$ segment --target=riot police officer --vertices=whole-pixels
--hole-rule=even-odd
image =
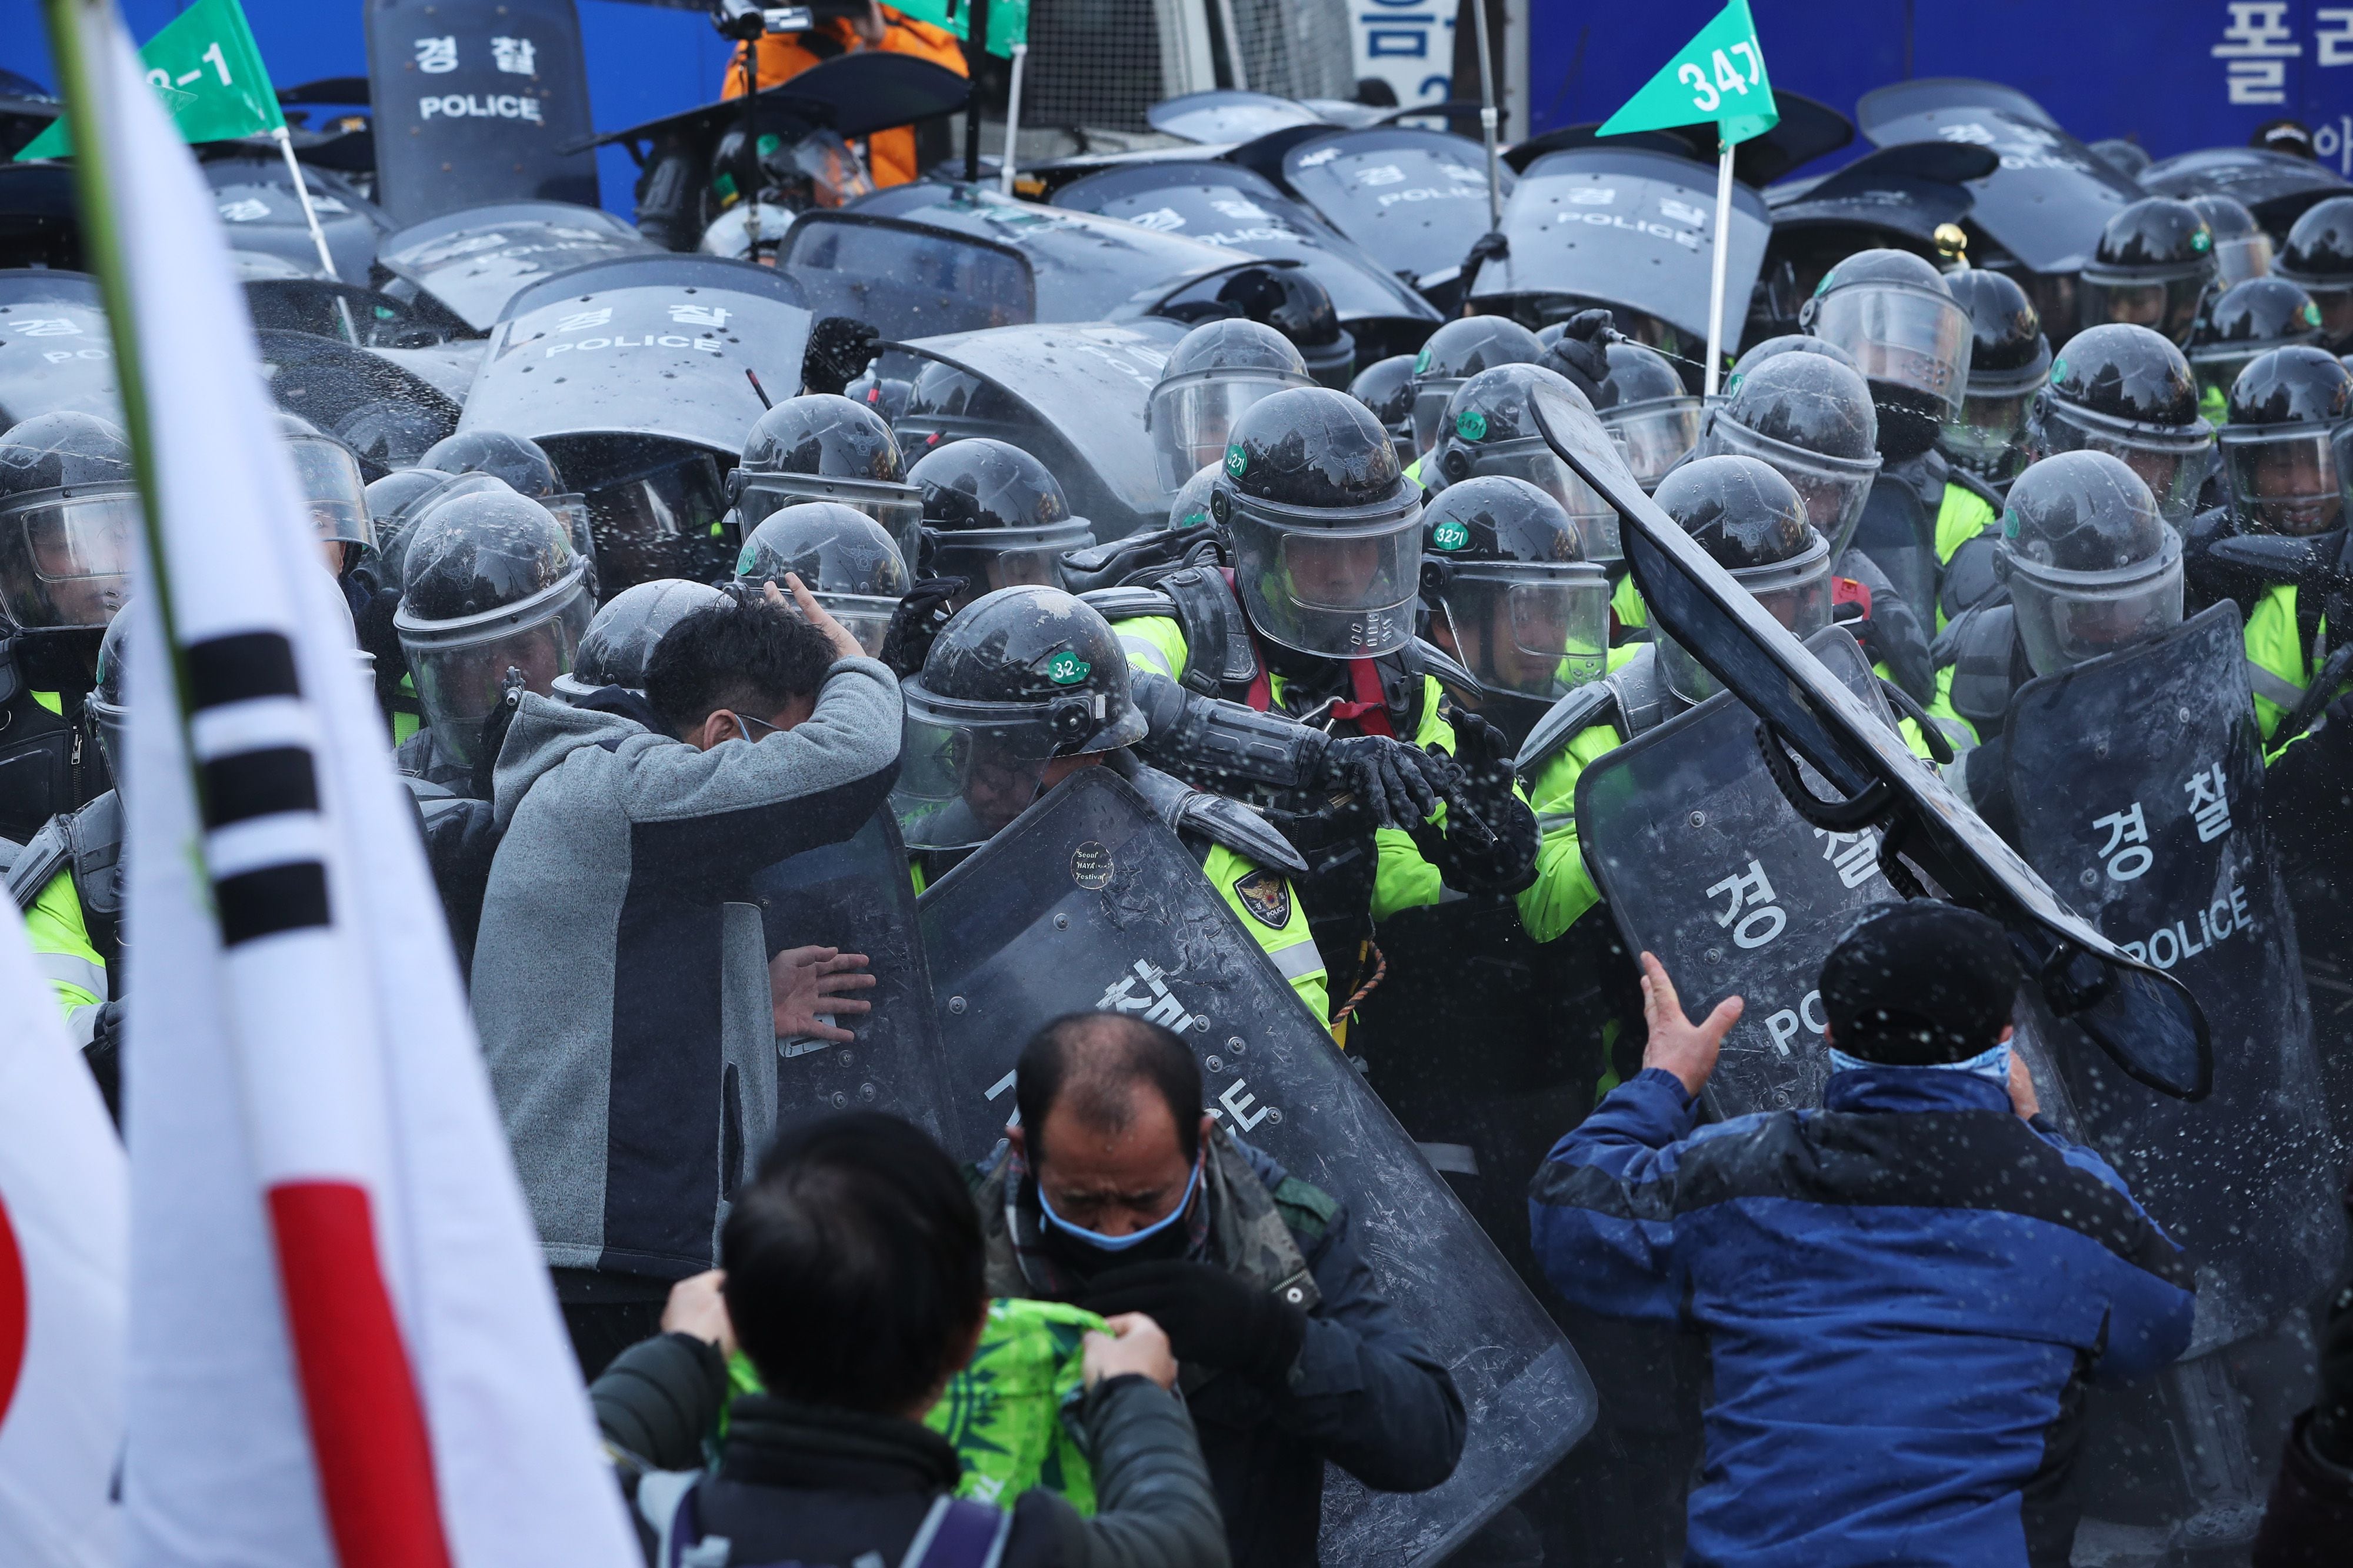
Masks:
[[[111,780],[82,709],[92,684],[100,638],[127,595],[141,513],[129,443],[121,429],[94,415],[62,411],[26,419],[0,435],[0,837],[26,840],[56,814],[70,811],[105,791]]]
[[[1409,465],[1415,457],[1412,415],[1415,355],[1395,354],[1374,363],[1358,374],[1348,389],[1350,395],[1365,405],[1389,431],[1398,447],[1400,465]]]
[[[2251,279],[2270,274],[2274,263],[2273,240],[2244,205],[2230,195],[2211,193],[2188,197],[2189,203],[2207,223],[2212,236],[2218,284],[2225,289]]]
[[[975,437],[991,437],[1019,445],[1018,437],[1035,427],[1035,421],[1006,393],[982,378],[944,361],[926,361],[914,379],[902,414],[892,423],[893,433],[902,453],[917,459],[946,442]]]
[[[763,414],[745,438],[741,463],[728,480],[743,540],[776,510],[800,502],[826,501],[852,507],[872,519],[895,541],[902,561],[915,558],[923,508],[913,486],[908,483],[900,448],[889,426],[875,410],[839,395],[811,394],[786,399]]]
[[[1418,466],[1422,482],[1432,493],[1474,477],[1500,475],[1525,479],[1554,497],[1582,533],[1586,559],[1609,563],[1622,558],[1617,513],[1605,499],[1556,456],[1538,427],[1532,405],[1541,392],[1555,392],[1583,412],[1592,407],[1569,380],[1544,365],[1514,363],[1482,372],[1460,384],[1447,405],[1440,427]]]
[[[501,479],[516,493],[541,503],[565,526],[575,552],[593,565],[595,551],[588,508],[583,495],[567,489],[553,458],[533,439],[503,431],[478,428],[459,432],[430,447],[418,460],[418,467],[456,476],[488,474]]]
[[[2214,431],[2200,415],[2196,383],[2188,361],[2177,346],[2147,327],[2112,323],[2087,329],[2068,341],[2053,362],[2050,376],[2029,410],[2029,447],[2037,458],[2080,448],[2106,452],[2120,458],[2147,484],[2166,519],[2179,528],[2190,518],[2210,472]]]
[[[1981,481],[1949,463],[1936,445],[1945,429],[1962,419],[1975,336],[1972,321],[1944,274],[1909,252],[1874,248],[1837,262],[1799,312],[1805,331],[1843,349],[1868,381],[1875,407],[1877,447],[1885,460],[1870,495],[1853,542],[1884,571],[1907,603],[1925,610],[1938,599],[1944,568],[1962,543],[1982,532],[1999,512],[2000,498]]]
[[[2200,388],[2200,415],[2217,427],[2226,423],[2229,391],[2238,374],[2251,361],[2274,348],[2319,342],[2321,313],[2303,289],[2282,277],[2256,277],[2232,286],[2217,298],[2199,327],[2188,356]]]
[[[1089,521],[1073,515],[1062,487],[1047,467],[1025,450],[995,438],[970,437],[938,446],[918,460],[906,476],[921,498],[923,518],[918,577],[962,580],[947,604],[958,610],[986,593],[1013,585],[1057,585],[1060,555],[1095,543]]]
[[[586,701],[594,693],[609,687],[643,693],[646,667],[662,635],[688,616],[723,601],[723,591],[683,579],[655,579],[627,588],[599,606],[582,638],[571,669],[551,681],[551,694],[577,706]]]
[[[1081,767],[1106,765],[1122,774],[1183,842],[1239,921],[1320,1021],[1328,1016],[1325,972],[1303,905],[1286,875],[1304,868],[1281,835],[1245,805],[1192,787],[1140,762],[1129,749],[1146,736],[1148,725],[1132,697],[1129,669],[1113,629],[1092,607],[1056,588],[1030,585],[992,591],[955,616],[934,642],[920,672],[902,682],[906,717],[900,775],[891,799],[921,890],[1003,829],[1038,798]]]
[[[341,582],[346,572],[375,545],[363,471],[356,455],[344,443],[322,433],[301,416],[280,412],[280,433],[293,463],[297,481],[330,570]]]
[[[2273,272],[2304,288],[2321,313],[2323,343],[2335,354],[2353,351],[2353,195],[2331,196],[2309,207],[2293,225]]]
[[[865,512],[836,502],[799,502],[770,513],[745,537],[737,563],[736,584],[758,592],[769,581],[782,585],[787,574],[797,574],[812,595],[871,657],[879,653],[909,583],[907,569],[892,535]]]
[[[1833,580],[1829,542],[1808,522],[1805,506],[1794,488],[1771,467],[1754,458],[1725,456],[1695,459],[1671,475],[1655,498],[1672,519],[1769,613],[1800,640],[1831,624]],[[1693,706],[1722,689],[1713,676],[1670,636],[1659,638],[1660,676],[1672,700]]]
[[[2200,213],[2186,201],[2152,195],[2120,208],[2105,225],[2093,259],[2082,271],[2079,286],[2080,321],[2084,329],[2113,322],[2150,327],[2179,348],[2187,347],[2217,274],[2213,234]]]
[[[1250,320],[1210,321],[1194,328],[1173,349],[1145,405],[1145,428],[1150,435],[1162,491],[1173,492],[1202,467],[1222,458],[1233,421],[1253,403],[1284,389],[1315,385],[1297,348],[1280,332]]]
[[[1465,381],[1482,371],[1511,363],[1538,363],[1544,357],[1544,347],[1533,332],[1504,316],[1474,316],[1449,321],[1433,331],[1413,361],[1413,397],[1411,414],[1415,453],[1426,454],[1436,440],[1450,399]],[[1408,478],[1419,478],[1409,468]]]
[[[1702,400],[1689,394],[1674,367],[1658,352],[1629,340],[1616,340],[1603,347],[1609,370],[1590,400],[1602,426],[1620,441],[1629,468],[1645,490],[1653,490],[1667,472],[1696,446],[1702,429]],[[1559,368],[1548,347],[1547,367]]]
[[[569,536],[545,508],[501,485],[439,501],[417,521],[405,542],[401,597],[394,619],[426,725],[396,752],[400,771],[461,792],[481,793],[492,758],[481,754],[482,724],[497,707],[506,672],[519,668],[527,689],[545,695],[555,677],[569,670],[595,607],[586,562],[573,548]]]
[[[1957,468],[1980,480],[1999,494],[2025,465],[2025,417],[2028,405],[2048,374],[2052,355],[2037,311],[2022,289],[2007,275],[1982,268],[1947,274],[1947,286],[1971,319],[1972,346],[1961,414],[1940,433],[1939,447]]]

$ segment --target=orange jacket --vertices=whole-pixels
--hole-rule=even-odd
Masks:
[[[880,45],[866,45],[847,18],[827,18],[805,34],[768,35],[758,41],[755,68],[759,89],[775,86],[843,53],[869,47],[912,54],[966,76],[967,68],[960,43],[944,28],[909,17],[886,5],[881,8],[887,27]],[[910,182],[918,174],[913,129],[902,127],[879,132],[867,139],[865,150],[870,174],[878,187]],[[743,44],[738,44],[729,62],[723,86],[723,98],[739,97],[743,90]]]

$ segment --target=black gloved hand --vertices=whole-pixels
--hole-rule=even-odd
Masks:
[[[1238,1277],[1208,1264],[1179,1260],[1136,1265],[1098,1275],[1081,1306],[1105,1317],[1137,1311],[1151,1317],[1168,1335],[1176,1360],[1235,1371],[1265,1384],[1282,1386],[1304,1343],[1306,1312]]]
[[[873,357],[874,345],[881,340],[879,331],[868,323],[840,315],[819,319],[810,334],[802,369],[802,380],[807,393],[840,395],[848,383],[860,374]]]
[[[2347,1282],[2333,1300],[2319,1346],[2320,1389],[2308,1431],[2309,1442],[2319,1457],[2339,1467],[2353,1468],[2353,1281]]]
[[[1598,308],[1583,310],[1567,320],[1557,339],[1549,346],[1544,363],[1569,379],[1590,402],[1598,402],[1599,387],[1609,373],[1605,346],[1616,336],[1611,310]]]
[[[124,1004],[121,998],[113,998],[102,1005],[95,1021],[91,1041],[83,1050],[85,1061],[101,1094],[110,1115],[119,1128],[121,1123],[121,1066],[124,1027]]]
[[[1444,828],[1424,824],[1413,835],[1418,849],[1440,872],[1446,885],[1460,892],[1514,894],[1535,882],[1541,835],[1531,808],[1514,793],[1511,741],[1500,729],[1468,710],[1457,709],[1451,715],[1457,742],[1452,765],[1457,780],[1441,792],[1449,806]]]
[[[1461,290],[1466,297],[1485,261],[1508,257],[1510,246],[1505,236],[1498,231],[1490,230],[1474,241],[1459,269]]]
[[[902,679],[920,671],[935,637],[953,615],[948,603],[969,585],[965,577],[920,578],[900,602],[889,625],[878,658]]]
[[[1413,830],[1437,808],[1437,786],[1446,776],[1432,769],[1430,759],[1419,751],[1385,736],[1335,737],[1327,746],[1317,784],[1331,792],[1350,794],[1377,826]]]

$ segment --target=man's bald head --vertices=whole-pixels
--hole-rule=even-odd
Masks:
[[[1178,1037],[1163,1026],[1126,1015],[1098,1012],[1068,1015],[1043,1026],[1025,1047],[1017,1068],[1016,1100],[1033,1168],[1046,1157],[1039,1142],[1050,1113],[1059,1108],[1086,1127],[1114,1134],[1125,1131],[1136,1116],[1140,1091],[1165,1100],[1184,1160],[1189,1165],[1198,1154],[1203,1089],[1198,1059]]]

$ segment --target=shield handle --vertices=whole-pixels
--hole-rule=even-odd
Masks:
[[[1778,732],[1768,721],[1760,721],[1757,728],[1757,742],[1768,773],[1798,815],[1811,826],[1833,832],[1850,832],[1876,823],[1891,810],[1893,793],[1885,780],[1875,778],[1853,797],[1826,800],[1813,795],[1800,778]]]

